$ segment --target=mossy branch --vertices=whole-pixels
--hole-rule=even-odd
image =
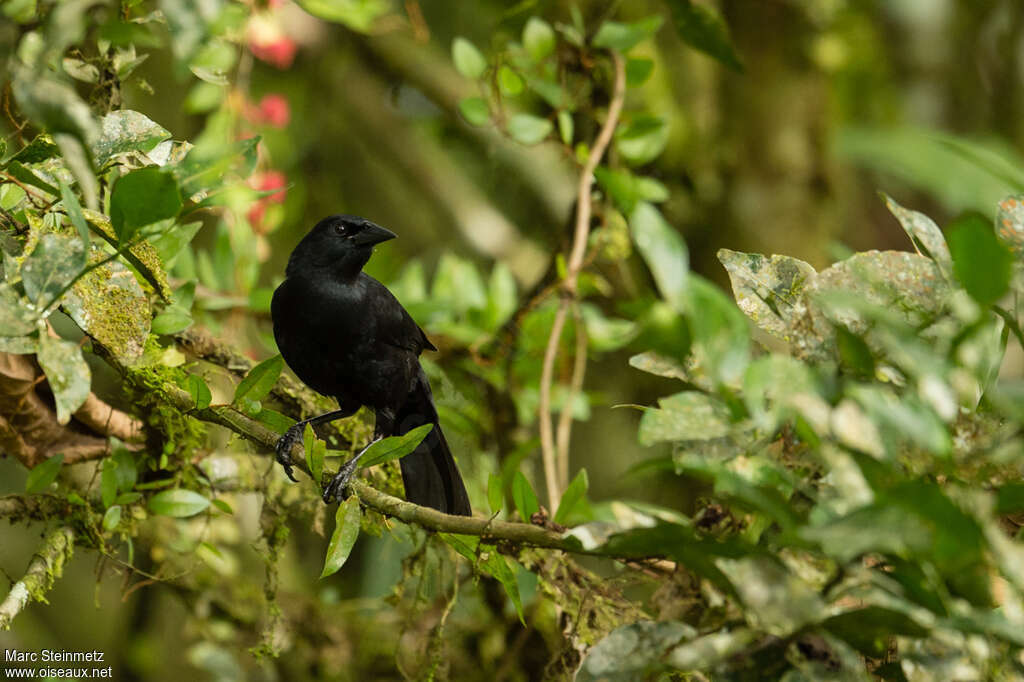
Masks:
[[[363,481],[354,480],[349,487],[366,507],[408,523],[437,531],[478,536],[487,541],[494,542],[502,541],[522,545],[585,553],[574,538],[566,538],[556,532],[536,525],[450,515],[394,497],[375,489]],[[273,453],[279,435],[261,423],[229,405],[216,405],[194,411],[190,394],[176,386],[165,383],[161,394],[175,408],[200,420],[225,427]],[[298,469],[310,476],[303,447],[296,443],[291,452],[292,463]]]
[[[40,548],[33,557],[24,576],[13,585],[6,598],[0,604],[0,630],[9,630],[12,620],[32,601],[45,601],[45,595],[58,577],[62,574],[65,563],[73,555],[74,535],[69,527],[59,527],[48,534]]]

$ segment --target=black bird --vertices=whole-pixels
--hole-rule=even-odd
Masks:
[[[318,424],[349,416],[365,405],[375,410],[375,439],[403,434],[415,427],[429,423],[434,427],[415,450],[400,460],[407,500],[451,514],[468,515],[472,514],[464,484],[440,426],[428,380],[417,358],[424,349],[437,350],[402,305],[384,285],[362,272],[376,245],[397,235],[361,217],[335,214],[320,221],[299,243],[290,256],[284,281],[274,292],[271,309],[275,339],[285,361],[303,382],[321,394],[336,397],[339,410],[294,424],[277,443],[277,458],[293,481],[289,454],[293,444],[299,440],[307,423]],[[359,456],[345,464],[324,492],[324,501],[340,498]]]

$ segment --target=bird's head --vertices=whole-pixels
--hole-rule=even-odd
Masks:
[[[350,215],[332,215],[318,222],[293,251],[289,261],[286,276],[309,270],[325,270],[343,277],[355,277],[370,258],[375,245],[397,237],[394,233],[364,218]]]

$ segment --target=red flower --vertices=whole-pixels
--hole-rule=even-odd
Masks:
[[[257,191],[262,192],[279,189],[281,191],[258,198],[246,214],[249,222],[258,232],[262,227],[262,223],[267,206],[271,203],[283,203],[286,193],[286,176],[279,171],[271,170],[254,174],[250,180],[250,186]]]
[[[261,121],[275,128],[283,128],[287,126],[290,120],[290,108],[287,99],[283,96],[279,94],[267,94],[260,101],[258,107],[258,113]]]
[[[250,19],[247,29],[247,40],[250,51],[258,58],[281,69],[287,69],[292,63],[297,47],[296,42],[286,35],[275,18],[266,14],[256,14]]]
[[[289,38],[283,37],[275,41],[263,44],[249,43],[250,51],[259,59],[283,70],[289,68],[293,61],[296,50],[296,43]]]

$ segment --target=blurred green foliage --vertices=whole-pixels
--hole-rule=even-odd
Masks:
[[[17,581],[43,523],[71,527],[91,569],[75,565],[45,605],[29,606],[0,638],[6,648],[103,648],[126,679],[174,679],[200,671],[210,679],[638,679],[679,674],[721,679],[1019,679],[1024,677],[1020,353],[1021,236],[1024,232],[1020,47],[1024,26],[1010,0],[975,3],[731,2],[593,2],[447,3],[411,0],[189,1],[7,0],[0,35],[4,58],[0,155],[0,414],[8,493],[20,494],[10,520],[36,522],[28,531],[4,527],[0,565]],[[333,533],[316,484],[289,485],[269,458],[209,422],[228,413],[251,417],[274,433],[326,406],[290,381],[268,328],[269,299],[292,245],[322,214],[363,213],[402,234],[370,263],[442,350],[424,361],[477,514],[544,524],[570,541],[581,556],[392,523],[351,497],[337,508]],[[623,55],[624,109],[594,176],[583,271],[570,273],[577,182],[617,97],[615,53]],[[555,358],[550,413],[559,416],[557,490],[546,490],[536,435],[543,405],[543,358],[560,304],[573,310]],[[316,483],[371,434],[361,415],[332,432],[306,434],[307,465]],[[82,414],[97,396],[139,421],[139,432],[84,450],[83,431],[112,436]],[[399,495],[394,462],[423,432],[375,444],[371,483]],[[86,598],[93,586],[108,629],[100,636]],[[202,327],[215,342],[188,336]]]

